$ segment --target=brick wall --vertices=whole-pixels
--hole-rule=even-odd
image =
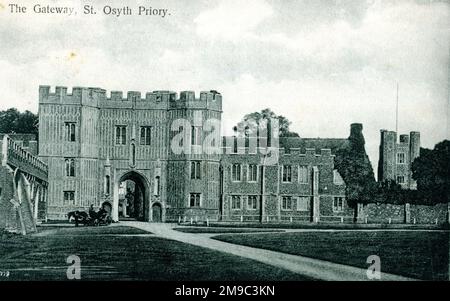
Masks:
[[[319,151],[308,149],[304,152],[299,149],[292,149],[286,154],[282,148],[277,163],[263,167],[261,163],[263,158],[262,154],[249,154],[247,148],[241,153],[224,155],[222,159],[224,191],[223,220],[240,221],[280,221],[307,222],[312,220],[314,204],[313,199],[314,192],[313,183],[313,171],[315,167],[318,171],[318,184],[317,191],[320,202],[320,215],[324,217],[324,221],[341,221],[341,217],[349,218],[353,217],[353,209],[348,206],[345,200],[345,183],[334,183],[334,157],[329,149],[323,149]],[[248,182],[248,176],[249,164],[258,165],[258,176],[256,182]],[[242,171],[240,181],[232,181],[232,164],[240,164]],[[253,195],[257,197],[257,210],[249,210],[246,205],[248,197]],[[343,211],[333,210],[333,201],[335,197],[343,197]],[[232,196],[241,196],[241,208],[231,209]],[[298,198],[309,198],[306,211],[298,208]],[[283,171],[286,167],[291,168],[291,181],[283,181]],[[283,208],[283,197],[291,197],[291,208]],[[305,174],[301,169],[306,170],[306,177],[299,174]]]
[[[381,204],[367,204],[364,209],[364,214],[367,215],[368,223],[388,223],[390,218],[392,223],[405,223],[405,205]],[[438,204],[434,206],[416,205],[410,205],[410,210],[411,218],[410,223],[414,223],[414,218],[417,224],[434,224],[437,218],[438,224],[444,224],[447,220],[447,204]]]
[[[448,204],[438,204],[434,206],[412,205],[410,209],[411,215],[411,223],[416,218],[416,223],[425,224],[431,223],[435,223],[437,218],[439,224],[445,223],[448,219],[447,220],[448,208]]]

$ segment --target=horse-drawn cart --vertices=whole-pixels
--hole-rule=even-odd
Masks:
[[[78,227],[80,223],[85,226],[102,226],[111,224],[112,220],[107,211],[102,208],[97,212],[90,210],[89,213],[84,211],[73,211],[68,213],[68,218],[70,222],[74,222],[76,227]]]

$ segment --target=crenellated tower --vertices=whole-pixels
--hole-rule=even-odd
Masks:
[[[65,87],[57,87],[52,92],[49,86],[39,86],[39,118],[40,134],[39,155],[49,166],[49,219],[62,219],[70,210],[85,210],[91,205],[98,207],[108,204],[113,218],[117,220],[122,205],[119,201],[119,184],[125,181],[134,181],[139,189],[136,193],[139,202],[134,209],[137,213],[135,218],[148,221],[156,220],[167,221],[177,220],[180,215],[212,216],[217,213],[218,175],[220,158],[218,154],[205,153],[203,149],[203,139],[214,135],[218,145],[220,141],[220,124],[222,109],[222,95],[215,91],[201,92],[198,99],[192,91],[181,92],[179,98],[177,92],[157,90],[143,94],[137,91],[122,92],[113,91],[108,94],[105,89],[76,87],[70,91]],[[190,151],[178,154],[172,151],[172,139],[183,130],[186,134],[185,141]],[[197,179],[191,181],[191,166],[200,167],[195,172]],[[190,203],[191,194],[201,194],[200,200]],[[174,124],[181,120],[186,128],[174,128]],[[215,120],[217,129],[213,131],[211,125]]]
[[[383,181],[388,179],[396,181],[399,184],[405,189],[416,189],[417,187],[416,183],[412,178],[411,166],[413,162],[420,154],[420,132],[412,132],[408,135],[400,135],[399,139],[397,139],[397,133],[394,131],[381,130],[381,134],[378,169],[378,181]]]

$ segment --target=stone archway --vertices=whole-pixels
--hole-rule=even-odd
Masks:
[[[123,182],[130,181],[134,183],[133,191],[128,191],[133,195],[129,199],[130,201],[128,205],[128,216],[137,220],[142,221],[151,221],[150,210],[150,185],[148,181],[145,176],[135,171],[128,171],[118,178],[117,179],[114,184],[114,199],[112,211],[112,217],[114,221],[119,221],[119,185]]]

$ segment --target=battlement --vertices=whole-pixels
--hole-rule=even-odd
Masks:
[[[397,138],[397,131],[389,131],[385,129],[380,130],[381,136],[379,151],[378,172],[378,180],[381,181],[388,179],[397,180],[397,175],[404,175],[410,188],[413,190],[416,184],[410,177],[410,172],[409,170],[412,163],[420,154],[420,132],[410,132],[410,134],[402,134]],[[406,170],[398,169],[398,154],[400,153],[404,154],[402,165],[408,164]]]
[[[316,152],[316,149],[312,148],[307,148],[304,152],[299,148],[294,148],[286,149],[282,147],[280,148],[268,147],[270,148],[260,147],[253,148],[247,147],[242,146],[234,148],[230,146],[226,146],[222,146],[222,150],[224,154],[231,155],[258,155],[263,156],[269,150],[272,152],[278,152],[280,156],[285,156],[296,157],[294,156],[303,157],[328,157],[332,158],[336,157],[332,153],[331,149],[321,149],[320,152]]]
[[[152,92],[142,93],[138,91],[130,91],[126,92],[118,91],[110,91],[110,97],[107,97],[107,91],[103,89],[95,87],[83,88],[85,87],[73,87],[70,94],[67,87],[56,86],[53,92],[50,86],[39,86],[39,103],[46,103],[77,104],[77,103],[101,107],[105,106],[109,107],[117,105],[119,107],[123,108],[125,102],[130,104],[134,102],[144,105],[148,103],[150,109],[154,104],[157,108],[159,104],[167,104],[166,107],[175,108],[190,108],[207,109],[205,108],[220,110],[222,109],[222,95],[218,92],[214,90],[200,92],[198,99],[193,91],[181,91],[179,97],[176,92],[164,90],[156,90]]]
[[[389,131],[385,129],[381,129],[383,130],[380,130],[382,141],[382,143],[391,143],[405,145],[418,143],[420,140],[420,132],[415,131],[411,131],[409,135],[407,134],[403,134],[399,135],[397,140],[397,132],[393,131]]]
[[[315,148],[306,148],[303,152],[301,148],[289,148],[291,149],[280,148],[280,155],[285,155],[309,157],[320,157],[318,156],[325,157],[333,157],[331,149],[320,149],[320,152],[317,152]]]

